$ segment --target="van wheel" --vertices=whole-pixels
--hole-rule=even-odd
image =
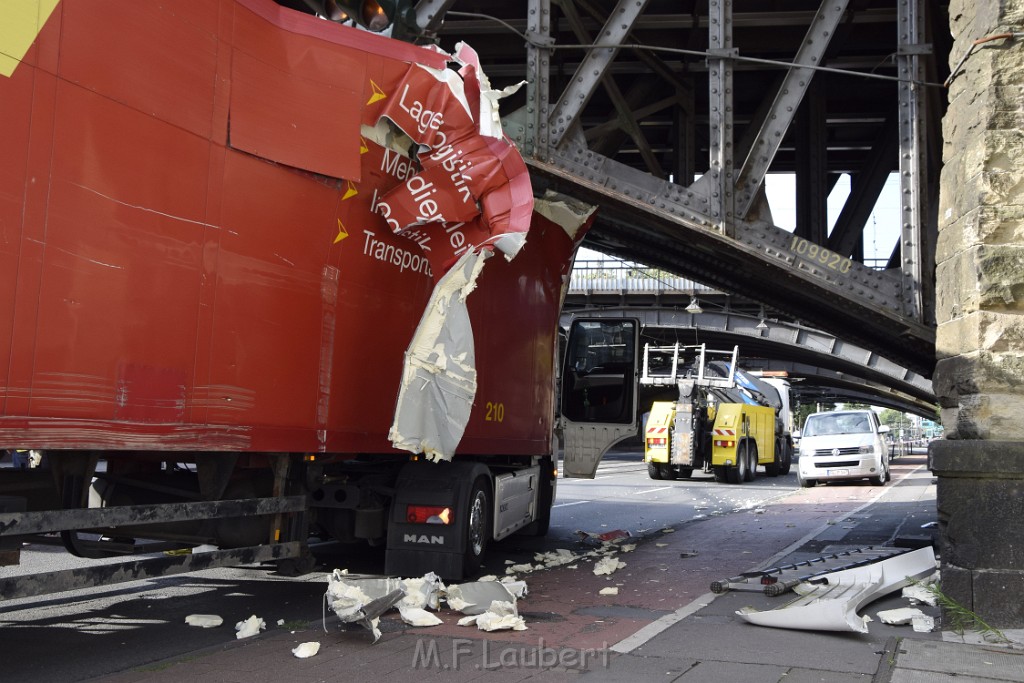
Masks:
[[[810,488],[816,486],[816,481],[813,479],[803,479],[798,470],[798,482],[801,488]]]
[[[881,486],[885,485],[888,480],[888,469],[884,467],[880,475],[876,477],[871,477],[869,480],[872,485],[877,486]]]
[[[660,467],[659,463],[647,462],[647,468],[648,474],[651,479],[657,480],[661,480],[662,476]]]
[[[478,477],[474,483],[469,497],[465,533],[464,575],[468,576],[476,573],[480,568],[490,537],[490,499],[488,482],[485,477]]]

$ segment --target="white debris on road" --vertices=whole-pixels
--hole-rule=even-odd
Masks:
[[[921,610],[914,608],[898,608],[877,612],[878,619],[884,624],[895,625],[901,625],[910,624],[912,620],[915,616],[925,616]]]
[[[402,620],[409,625],[417,627],[427,627],[434,626],[444,623],[441,619],[422,608],[399,603],[398,607]]]
[[[315,641],[305,642],[300,644],[295,648],[292,649],[292,654],[298,658],[308,658],[318,654],[320,647],[320,643]]]
[[[450,608],[468,615],[478,615],[487,610],[489,605],[495,602],[508,602],[515,603],[516,598],[508,584],[502,582],[488,581],[490,582],[479,581],[448,586],[446,600]]]
[[[510,630],[522,631],[527,629],[524,619],[518,613],[514,603],[495,600],[490,605],[486,611],[480,614],[464,617],[458,621],[458,625],[465,626],[476,625],[478,629],[485,631]]]
[[[599,595],[614,596],[618,595],[619,591],[618,587],[606,587],[599,590]]]
[[[922,603],[931,606],[935,606],[937,599],[936,593],[928,587],[932,582],[937,582],[937,579],[907,586],[902,589],[902,597],[908,599],[911,605]]]
[[[217,615],[201,614],[192,614],[185,617],[185,623],[189,625],[204,628],[210,628],[219,627],[223,622],[223,618]]]
[[[534,557],[534,561],[542,564],[547,568],[551,568],[568,564],[578,559],[578,556],[568,549],[558,549],[554,551],[536,553]]]
[[[264,620],[253,615],[248,618],[235,624],[236,635],[236,639],[241,639],[257,635],[261,631],[267,629]]]
[[[598,561],[595,565],[593,571],[594,575],[609,575],[620,569],[625,567],[627,564],[613,557],[607,557]]]

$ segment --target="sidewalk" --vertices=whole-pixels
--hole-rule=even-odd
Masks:
[[[363,629],[347,630],[328,619],[329,634],[313,622],[308,630],[290,633],[281,629],[172,660],[98,679],[104,683],[167,682],[171,681],[261,683],[356,680],[393,682],[434,680],[452,683],[463,681],[678,681],[682,683],[850,683],[867,681],[909,683],[1024,681],[1024,648],[989,645],[971,633],[962,638],[948,632],[915,633],[910,626],[885,626],[876,616],[879,611],[910,606],[898,591],[866,606],[860,613],[872,616],[868,634],[773,629],[748,624],[734,615],[743,606],[772,610],[791,599],[744,591],[702,595],[673,611],[638,606],[627,595],[601,608],[567,608],[576,599],[555,593],[565,585],[585,582],[583,574],[552,570],[531,578],[531,595],[519,605],[531,630],[488,633],[448,625],[427,629],[409,629],[395,619],[382,620],[383,638],[373,645]],[[921,526],[935,518],[931,475],[920,467],[902,480],[879,491],[882,498],[869,506],[863,503],[787,546],[761,566],[790,563],[832,552],[872,545],[920,545],[928,534]],[[677,565],[686,541],[682,533],[646,540],[627,559],[635,572],[651,573],[653,558],[671,555]],[[320,654],[308,659],[295,659],[290,650],[306,640],[321,642]],[[816,489],[797,492],[778,504],[793,509],[813,500]],[[619,640],[600,642],[597,637],[622,633]],[[939,608],[919,606],[939,621]],[[1020,639],[1024,633],[1007,632],[1012,639]],[[618,630],[609,630],[607,622],[616,622]]]

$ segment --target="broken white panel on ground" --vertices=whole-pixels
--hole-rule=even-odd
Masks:
[[[938,578],[934,577],[919,584],[914,584],[907,586],[902,589],[902,597],[908,599],[912,605],[919,603],[923,603],[930,606],[935,606],[937,601],[937,597],[935,593],[927,587],[928,585],[938,582]]]
[[[599,590],[599,595],[612,596],[618,595],[619,591],[618,587],[606,587]]]
[[[184,622],[189,625],[204,628],[210,628],[219,627],[223,622],[223,618],[218,615],[200,614],[187,615]]]
[[[578,559],[578,556],[568,549],[558,549],[553,551],[535,553],[534,561],[541,563],[547,568],[551,568],[568,564]]]
[[[318,654],[320,647],[320,643],[315,641],[300,643],[297,647],[292,649],[292,654],[298,658],[308,658]]]
[[[428,612],[422,608],[399,603],[398,607],[402,620],[409,625],[417,627],[427,627],[439,625],[443,623],[441,619],[435,615]]]
[[[343,623],[357,623],[370,630],[374,637],[374,642],[380,638],[379,616],[402,600],[406,595],[399,579],[358,578],[348,576],[336,568],[329,578],[328,588],[323,599]]]
[[[514,605],[516,601],[516,597],[505,583],[494,581],[479,581],[449,586],[447,590],[447,603],[453,609],[467,615],[479,615],[486,611],[490,605],[496,602],[508,602]]]
[[[800,597],[777,609],[761,611],[747,606],[736,613],[750,623],[769,627],[814,630],[868,632],[867,623],[871,618],[857,616],[857,609],[873,600],[931,574],[935,571],[935,558],[931,546],[869,564],[816,577],[813,583],[804,582],[794,588]]]
[[[399,604],[410,607],[439,609],[440,595],[445,589],[444,584],[434,572],[430,572],[419,578],[408,578],[400,580],[400,586],[406,595]]]
[[[267,627],[264,620],[252,614],[248,619],[236,623],[235,627],[236,633],[236,639],[241,639],[253,636],[258,634]]]
[[[898,608],[889,610],[879,611],[876,615],[883,624],[896,625],[903,625],[910,624],[915,616],[925,616],[921,610],[914,608]]]
[[[613,557],[605,557],[595,563],[593,570],[594,575],[609,575],[620,569],[625,567],[627,564]]]
[[[480,614],[464,617],[458,621],[458,625],[463,626],[476,625],[478,629],[485,631],[510,630],[522,631],[528,628],[525,624],[525,620],[519,616],[514,602],[509,602],[494,600],[485,611]]]

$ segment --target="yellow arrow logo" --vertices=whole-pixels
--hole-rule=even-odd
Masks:
[[[369,151],[368,146],[364,138],[360,136],[360,155],[367,153]]]
[[[0,5],[0,75],[10,77],[22,60],[60,0],[4,0]]]
[[[367,105],[372,104],[381,100],[387,98],[387,94],[371,79],[370,82],[372,90],[372,94],[370,98],[367,103]]]
[[[338,243],[349,236],[349,234],[345,228],[342,222],[339,217],[337,220],[338,226],[338,234],[333,241],[334,245]]]
[[[351,180],[347,180],[346,190],[342,198],[343,201],[355,196],[358,194],[358,191],[355,184]]]

